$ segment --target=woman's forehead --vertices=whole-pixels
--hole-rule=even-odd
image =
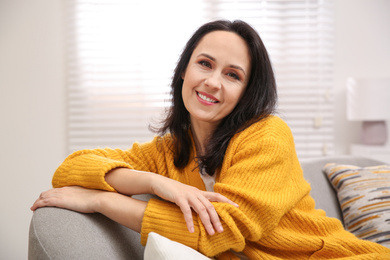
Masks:
[[[205,35],[199,42],[195,49],[194,48],[193,56],[198,56],[203,53],[213,57],[218,60],[234,64],[245,68],[246,71],[249,71],[250,62],[250,58],[249,51],[247,44],[243,38],[237,34],[233,32],[223,31],[214,31]]]

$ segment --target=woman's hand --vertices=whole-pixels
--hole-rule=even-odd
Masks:
[[[99,206],[99,195],[105,192],[103,191],[82,188],[77,186],[71,186],[69,187],[57,188],[51,189],[47,191],[41,193],[39,198],[35,202],[31,208],[32,212],[41,207],[55,207],[64,208],[83,213],[96,213]]]
[[[49,206],[63,208],[83,213],[93,213],[98,212],[119,223],[135,231],[140,232],[141,228],[143,215],[146,207],[147,202],[134,199],[118,193],[89,189],[76,186],[68,186],[70,187],[57,188],[41,193],[40,197],[37,199],[31,208],[34,212],[37,208]]]
[[[157,174],[148,172],[143,172],[132,170],[125,168],[116,168],[104,176],[108,184],[112,186],[115,190],[122,194],[129,195],[151,193],[156,195],[161,198],[174,203],[179,206],[183,214],[189,231],[194,233],[194,228],[192,216],[192,210],[194,210],[199,216],[208,233],[212,235],[217,231],[222,233],[223,229],[219,217],[214,207],[211,202],[222,202],[229,203],[237,207],[239,206],[219,193],[203,191],[196,188]]]
[[[220,233],[224,231],[218,215],[214,207],[211,202],[223,202],[231,204],[238,208],[238,205],[224,196],[218,193],[203,191],[196,188],[168,178],[156,174],[152,179],[151,186],[152,192],[156,195],[164,199],[172,202],[179,206],[184,216],[188,229],[191,233],[194,232],[194,225],[191,211],[194,210],[199,216],[205,228],[209,235],[215,234],[215,230]]]

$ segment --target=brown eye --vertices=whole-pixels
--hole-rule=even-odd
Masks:
[[[199,62],[199,64],[206,67],[211,68],[211,64],[207,61],[203,61],[203,60]]]
[[[228,76],[234,79],[239,80],[240,80],[240,77],[235,73],[230,72],[230,73],[227,74]]]

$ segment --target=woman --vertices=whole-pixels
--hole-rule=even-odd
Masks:
[[[62,207],[81,212],[99,212],[141,234],[141,243],[145,245],[149,231],[154,232],[191,247],[208,256],[220,259],[308,259],[354,257],[358,259],[387,259],[390,255],[390,250],[377,244],[360,240],[344,230],[341,223],[335,219],[326,217],[322,210],[315,210],[313,199],[309,196],[310,186],[304,179],[295,151],[293,138],[288,127],[281,119],[272,115],[276,101],[276,88],[272,67],[266,50],[258,34],[244,22],[215,21],[204,25],[197,30],[186,46],[177,65],[172,82],[173,104],[157,137],[152,142],[143,144],[136,143],[127,151],[107,149],[83,150],[70,155],[56,171],[53,178],[53,189],[42,193],[31,209],[48,206]],[[140,201],[127,196],[146,193],[158,196],[164,200],[152,199],[148,202]]]

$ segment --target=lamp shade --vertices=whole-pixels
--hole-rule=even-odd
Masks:
[[[374,121],[390,119],[390,78],[379,78],[371,79],[347,78],[347,119],[353,121]]]

